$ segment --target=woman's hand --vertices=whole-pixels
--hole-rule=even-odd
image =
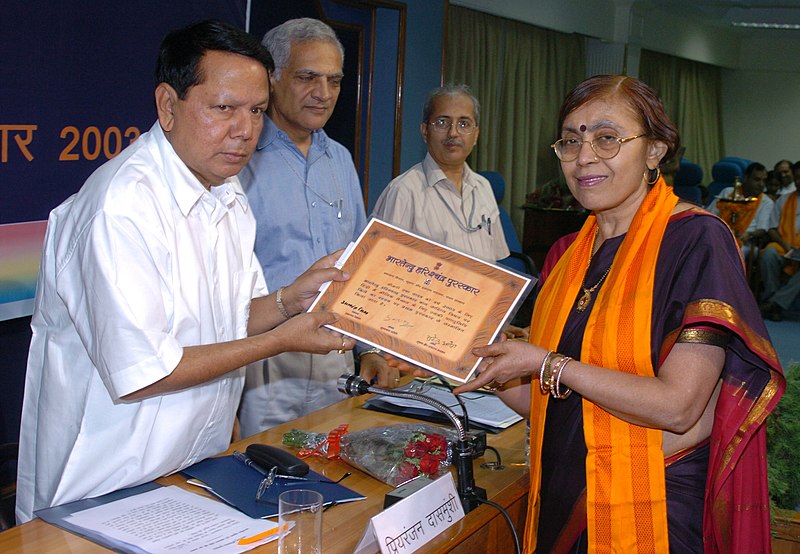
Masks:
[[[457,394],[476,390],[484,386],[490,389],[500,389],[507,383],[530,376],[538,376],[539,367],[546,351],[539,347],[526,342],[515,340],[503,340],[501,342],[474,349],[473,354],[484,358],[476,372],[476,378],[469,382],[456,388],[453,392]]]

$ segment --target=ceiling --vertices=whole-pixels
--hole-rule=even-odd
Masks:
[[[730,26],[734,22],[750,22],[800,25],[800,0],[639,0],[634,3],[639,6],[655,6],[681,16],[707,24],[732,29],[743,35],[761,35],[773,37],[784,35],[788,38],[800,37],[800,30],[772,29],[758,29]]]

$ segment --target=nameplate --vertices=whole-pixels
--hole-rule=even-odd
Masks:
[[[410,554],[420,549],[441,533],[465,516],[451,473],[447,473],[429,485],[398,502],[372,518],[353,554],[373,553],[379,550],[383,554]]]

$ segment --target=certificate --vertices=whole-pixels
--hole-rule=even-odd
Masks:
[[[331,328],[419,366],[462,383],[468,381],[481,360],[472,354],[473,348],[485,345],[494,340],[532,285],[532,279],[433,242],[373,218],[355,243],[350,246],[337,265],[351,276],[346,282],[329,282],[309,310],[335,312],[340,318]]]

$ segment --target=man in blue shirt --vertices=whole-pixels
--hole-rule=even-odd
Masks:
[[[333,30],[321,21],[305,18],[288,21],[266,33],[262,42],[275,59],[275,70],[270,75],[270,102],[267,118],[254,155],[240,176],[257,221],[256,253],[263,267],[269,290],[275,291],[290,283],[307,267],[321,257],[343,248],[360,234],[366,223],[362,192],[351,154],[322,130],[333,112],[340,91],[344,50]],[[338,376],[354,369],[353,354],[333,352],[329,355],[301,354],[280,355],[251,365],[248,370],[239,416],[243,436],[248,436],[331,404],[343,398],[335,386]],[[396,385],[397,374],[376,351],[363,351],[361,358],[361,373],[367,380],[377,376],[380,386]]]

